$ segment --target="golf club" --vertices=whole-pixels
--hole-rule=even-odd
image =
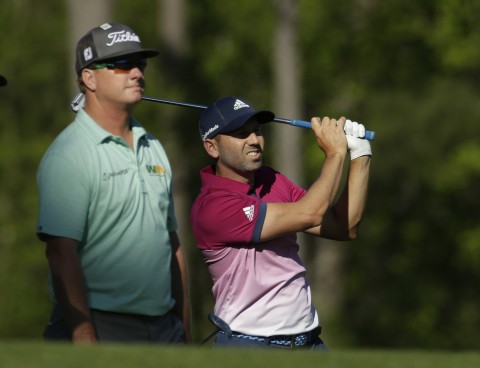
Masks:
[[[199,109],[206,109],[207,106],[189,103],[173,101],[171,100],[160,99],[151,97],[144,96],[142,99],[148,101],[166,104],[187,107]],[[311,123],[306,121],[298,120],[291,120],[277,117],[272,120],[279,123],[306,128],[311,128]],[[362,138],[372,141],[375,139],[375,131],[365,131],[365,136]]]
[[[196,104],[181,102],[150,97],[145,96],[141,99],[148,101],[178,106],[194,108],[199,109],[206,109],[207,106]],[[306,121],[298,120],[293,120],[282,118],[275,117],[273,121],[284,124],[306,128],[311,128],[311,123]],[[84,94],[80,92],[74,98],[70,104],[72,111],[77,112],[83,106],[84,100]],[[365,136],[362,138],[372,141],[375,139],[375,131],[365,131]]]

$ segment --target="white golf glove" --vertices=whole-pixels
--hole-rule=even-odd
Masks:
[[[344,127],[351,159],[352,160],[362,156],[372,156],[372,152],[370,142],[366,139],[362,139],[365,135],[365,129],[364,125],[350,120],[346,120]]]

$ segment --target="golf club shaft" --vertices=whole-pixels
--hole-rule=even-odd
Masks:
[[[149,101],[160,103],[173,105],[193,108],[200,109],[206,109],[207,106],[169,100],[160,99],[151,97],[144,96],[142,99]],[[306,128],[311,128],[311,123],[306,121],[298,120],[291,120],[277,117],[272,120],[279,123]],[[362,138],[372,141],[375,139],[375,131],[365,131],[365,136]]]

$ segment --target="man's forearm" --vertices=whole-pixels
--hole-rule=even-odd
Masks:
[[[347,187],[335,207],[338,213],[345,213],[346,217],[349,234],[349,239],[354,239],[357,235],[358,225],[360,224],[366,204],[368,188],[370,162],[371,158],[370,156],[362,156],[350,162],[350,166],[349,171]]]
[[[52,279],[57,302],[62,316],[71,332],[73,342],[89,342],[96,341],[95,330],[90,317],[90,312],[86,302],[85,293],[85,288],[82,282],[79,282],[80,275],[75,275],[78,271],[73,268],[62,272],[52,272]]]
[[[305,195],[298,203],[306,208],[310,207],[312,209],[307,209],[307,212],[313,212],[317,211],[319,214],[323,215],[332,204],[336,198],[341,181],[345,156],[338,154],[326,158],[322,167],[321,172],[317,180],[314,182]]]
[[[350,235],[356,237],[357,228],[362,218],[366,204],[368,191],[368,186],[371,156],[363,156],[352,161],[351,163],[349,175],[349,186],[350,196],[348,213],[351,232],[355,233]]]
[[[170,237],[172,244],[172,260],[171,264],[172,282],[172,296],[176,302],[173,311],[182,321],[184,327],[186,342],[192,342],[191,333],[191,317],[189,293],[188,271],[187,264],[182,248],[179,243],[178,237],[176,233],[170,233]]]
[[[83,273],[80,263],[76,255],[70,252],[63,252],[62,246],[53,245],[47,246],[47,253],[52,279],[55,294],[60,311],[64,320],[71,332],[73,342],[86,343],[96,341],[95,329],[91,320],[90,313],[86,298],[86,290]]]

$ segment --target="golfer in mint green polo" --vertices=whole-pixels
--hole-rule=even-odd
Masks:
[[[168,158],[160,142],[145,130],[131,114],[134,106],[141,101],[145,84],[144,75],[147,59],[158,54],[155,50],[143,49],[139,38],[131,28],[121,24],[104,24],[89,31],[77,44],[76,65],[80,89],[85,95],[85,104],[79,110],[74,121],[63,130],[50,146],[42,159],[37,176],[39,196],[38,238],[45,242],[50,273],[49,288],[53,306],[52,314],[44,335],[47,340],[69,340],[80,343],[90,343],[98,341],[174,343],[190,342],[187,271],[182,249],[178,240],[172,190],[172,173]]]

